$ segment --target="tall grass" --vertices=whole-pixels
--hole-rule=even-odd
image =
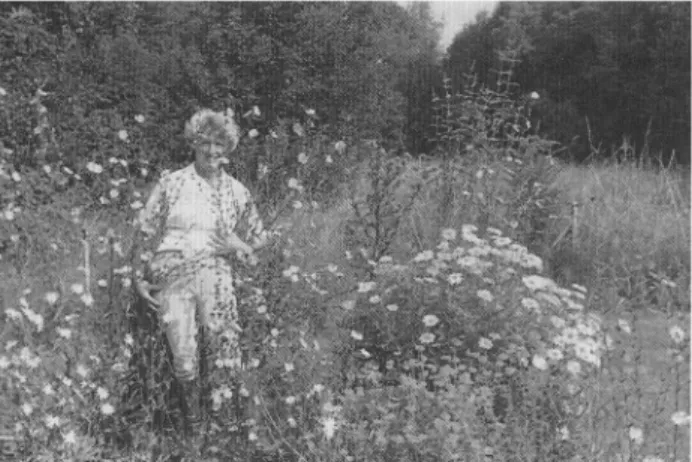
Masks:
[[[620,277],[643,263],[673,279],[690,267],[689,245],[690,241],[690,213],[689,176],[680,170],[656,170],[640,168],[632,164],[612,164],[597,166],[572,166],[564,168],[557,179],[566,201],[579,203],[578,233],[579,237],[579,251],[589,261],[594,262],[595,274],[609,277]]]
[[[291,171],[273,171],[269,193],[289,208],[272,216],[283,230],[280,242],[263,253],[260,267],[237,267],[246,364],[240,368],[214,365],[210,395],[218,414],[209,423],[204,449],[211,460],[342,461],[507,461],[638,461],[685,460],[689,451],[689,202],[673,171],[654,172],[630,166],[564,167],[550,157],[550,143],[524,133],[498,141],[479,138],[463,152],[448,153],[443,163],[403,161],[380,149],[362,149],[367,162],[357,165],[329,201],[313,202],[319,193],[302,187],[303,175],[319,178],[330,142],[303,142],[294,149],[273,141],[250,147],[264,158],[299,156]],[[5,226],[17,236],[0,270],[4,284],[0,341],[0,442],[17,442],[12,458],[19,461],[163,460],[190,449],[155,416],[172,412],[161,339],[155,329],[127,329],[135,310],[130,278],[131,203],[143,190],[122,199],[124,207],[92,208],[75,215],[70,202],[22,212]],[[127,398],[135,368],[147,379],[134,384],[151,391],[133,418]],[[99,173],[98,181],[109,187],[123,172],[114,169]],[[92,255],[85,272],[83,230]],[[575,218],[573,202],[581,203]]]

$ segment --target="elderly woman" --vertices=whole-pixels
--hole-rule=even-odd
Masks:
[[[247,188],[220,168],[227,160],[224,155],[233,151],[238,143],[238,129],[230,110],[225,113],[202,110],[195,114],[185,126],[185,135],[194,150],[195,160],[191,165],[163,176],[153,190],[137,221],[142,239],[153,239],[153,256],[137,274],[135,285],[138,295],[156,310],[172,354],[174,374],[183,392],[182,408],[188,432],[194,433],[200,416],[200,395],[197,332],[201,326],[209,333],[209,346],[225,365],[234,367],[240,364],[238,313],[234,287],[234,274],[229,259],[233,254],[246,261],[254,259],[253,251],[266,244],[266,234],[251,195]]]

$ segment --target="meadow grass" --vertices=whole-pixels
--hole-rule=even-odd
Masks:
[[[316,332],[275,322],[282,334],[266,336],[278,340],[271,350],[276,368],[304,369],[280,389],[283,396],[305,396],[303,410],[276,410],[290,425],[271,424],[275,440],[287,442],[289,448],[304,442],[301,458],[318,461],[391,460],[390,451],[402,460],[482,460],[486,451],[494,451],[495,460],[571,460],[590,461],[689,460],[689,424],[673,425],[670,415],[679,410],[689,417],[689,203],[685,183],[670,172],[652,172],[625,166],[595,167],[563,166],[553,186],[561,200],[537,253],[565,286],[575,282],[588,286],[586,309],[600,313],[612,336],[610,353],[572,404],[575,416],[560,432],[573,446],[569,452],[549,455],[528,443],[542,418],[526,414],[532,407],[521,408],[491,434],[477,419],[474,398],[491,384],[480,379],[430,392],[423,381],[404,382],[392,392],[378,386],[339,391],[335,362],[367,329],[355,330],[338,324],[351,316],[343,313],[343,301],[354,301],[358,312],[384,310],[367,289],[354,300],[353,286],[361,284],[362,274],[351,266],[358,246],[345,230],[353,215],[350,192],[358,191],[357,200],[368,194],[368,182],[358,173],[329,208],[297,208],[285,221],[284,254],[299,270],[289,276],[307,284],[298,289],[285,288],[294,310],[320,326]],[[3,264],[3,311],[24,306],[21,300],[43,316],[41,333],[31,334],[32,320],[19,322],[6,314],[0,341],[6,350],[0,361],[14,356],[12,382],[5,382],[1,408],[17,410],[0,423],[11,431],[20,422],[27,440],[40,440],[39,451],[48,460],[135,460],[135,453],[148,457],[147,435],[140,435],[135,452],[104,451],[106,440],[98,435],[105,413],[101,389],[116,397],[120,384],[111,378],[90,377],[86,387],[95,397],[82,400],[65,385],[64,396],[72,405],[70,414],[60,416],[59,406],[46,400],[45,385],[62,386],[33,363],[33,356],[53,360],[66,378],[71,364],[88,364],[96,371],[99,362],[127,360],[123,314],[130,289],[123,274],[114,278],[111,270],[126,266],[131,231],[125,214],[95,214],[72,222],[69,211],[49,217],[53,233],[42,233],[44,242],[32,245],[22,265]],[[520,242],[501,206],[489,215],[470,199],[480,190],[493,192],[493,184],[479,185],[477,172],[496,170],[493,165],[474,166],[466,177],[457,178],[451,217],[439,217],[439,193],[432,187],[425,189],[403,222],[389,255],[413,268],[411,258],[439,245],[444,230],[458,230],[481,219]],[[81,229],[86,226],[92,254],[92,303],[81,302],[73,284],[83,282]],[[447,304],[475,309],[481,286],[469,282],[456,286],[456,301]],[[551,245],[570,222],[572,200],[581,202],[576,249],[570,239]],[[322,417],[315,423],[307,399],[318,384],[345,396],[321,398]],[[414,323],[435,305],[417,306],[416,289],[412,287],[406,313],[396,326]],[[295,353],[294,346],[280,335],[293,329],[301,343],[318,342],[323,353]],[[44,413],[70,420],[77,413],[89,430],[41,422]],[[512,303],[517,286],[499,284],[484,296]],[[412,367],[428,368],[436,353],[423,353],[427,343],[417,342],[419,360]],[[309,295],[313,281],[328,289],[336,304]],[[104,237],[111,228],[123,253],[112,255]],[[638,284],[651,283],[649,273],[656,273],[654,292],[627,290]],[[376,371],[357,372],[359,380],[381,383]],[[59,289],[60,303],[44,303],[43,293]],[[540,393],[542,382],[529,375],[530,392]],[[677,343],[670,335],[673,327],[683,326],[683,339]],[[445,323],[459,323],[444,311],[435,311]],[[325,414],[324,409],[336,401],[344,410]],[[79,449],[65,449],[77,430]],[[71,335],[53,335],[48,331],[70,328]],[[454,366],[452,375],[463,374],[461,366]],[[27,354],[15,354],[20,347],[28,347]],[[376,297],[397,296],[385,290]],[[492,184],[492,172],[482,177]],[[481,348],[480,362],[488,363]],[[90,358],[99,351],[106,357]]]

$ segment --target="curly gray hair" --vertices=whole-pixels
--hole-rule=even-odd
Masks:
[[[234,119],[234,112],[229,108],[224,112],[216,112],[209,109],[202,109],[194,114],[185,126],[184,135],[193,144],[209,140],[222,141],[228,148],[228,152],[232,151],[237,147],[239,140],[239,128]]]

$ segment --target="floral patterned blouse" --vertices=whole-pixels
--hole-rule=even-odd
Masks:
[[[251,245],[261,242],[267,237],[253,199],[248,189],[239,181],[222,171],[218,183],[214,186],[198,174],[193,163],[187,167],[170,173],[164,174],[152,191],[145,207],[141,210],[137,221],[142,231],[150,238],[154,239],[155,253],[170,251],[181,251],[185,257],[211,255],[213,251],[210,242],[213,235],[234,232],[242,239]]]

